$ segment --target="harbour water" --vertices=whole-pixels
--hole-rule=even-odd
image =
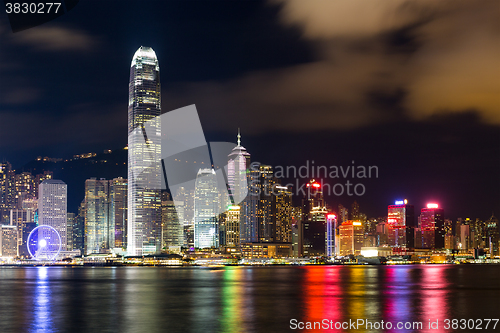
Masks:
[[[79,267],[75,268],[53,267],[0,267],[0,332],[268,332],[315,331],[359,332],[471,332],[470,325],[482,325],[482,332],[500,332],[500,322],[493,331],[494,320],[490,322],[486,330],[486,319],[500,318],[500,265],[402,265],[389,266],[222,267],[218,268],[200,267]],[[364,319],[364,325],[353,327],[352,322],[360,323]],[[464,319],[468,329],[460,329]],[[399,322],[402,329],[396,330]],[[421,328],[414,323],[422,323]]]

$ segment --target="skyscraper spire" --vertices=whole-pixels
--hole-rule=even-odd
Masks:
[[[237,146],[240,147],[241,145],[241,141],[240,128],[238,128],[237,142]]]

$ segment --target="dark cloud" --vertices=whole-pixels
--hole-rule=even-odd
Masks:
[[[96,38],[87,34],[84,31],[56,26],[40,26],[23,31],[15,34],[14,42],[30,46],[37,50],[48,51],[61,51],[65,50],[76,51],[89,51],[98,46],[98,42]]]

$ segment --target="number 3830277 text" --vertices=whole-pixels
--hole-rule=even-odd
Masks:
[[[25,2],[21,3],[5,3],[6,9],[6,13],[9,14],[13,13],[16,14],[41,14],[58,13],[59,9],[60,9],[61,3],[52,3],[46,2],[48,3],[34,2]]]

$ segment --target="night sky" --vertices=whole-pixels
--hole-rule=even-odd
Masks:
[[[313,1],[81,1],[73,10],[53,21],[25,31],[12,33],[6,13],[0,12],[0,160],[10,161],[17,170],[39,155],[66,158],[79,153],[124,147],[127,142],[127,111],[129,68],[133,54],[140,45],[153,47],[159,59],[162,89],[162,113],[195,103],[208,141],[236,141],[237,128],[241,128],[242,143],[252,155],[252,160],[276,166],[302,166],[309,160],[318,165],[347,167],[351,165],[378,166],[380,176],[375,179],[350,179],[367,187],[364,196],[329,196],[326,202],[335,207],[340,203],[349,206],[356,199],[368,217],[384,216],[393,200],[407,198],[419,210],[427,202],[436,201],[444,208],[446,218],[468,217],[486,219],[493,213],[500,215],[500,11],[498,1]],[[328,183],[345,183],[345,179],[328,179]],[[73,193],[69,193],[81,200],[84,193]]]

